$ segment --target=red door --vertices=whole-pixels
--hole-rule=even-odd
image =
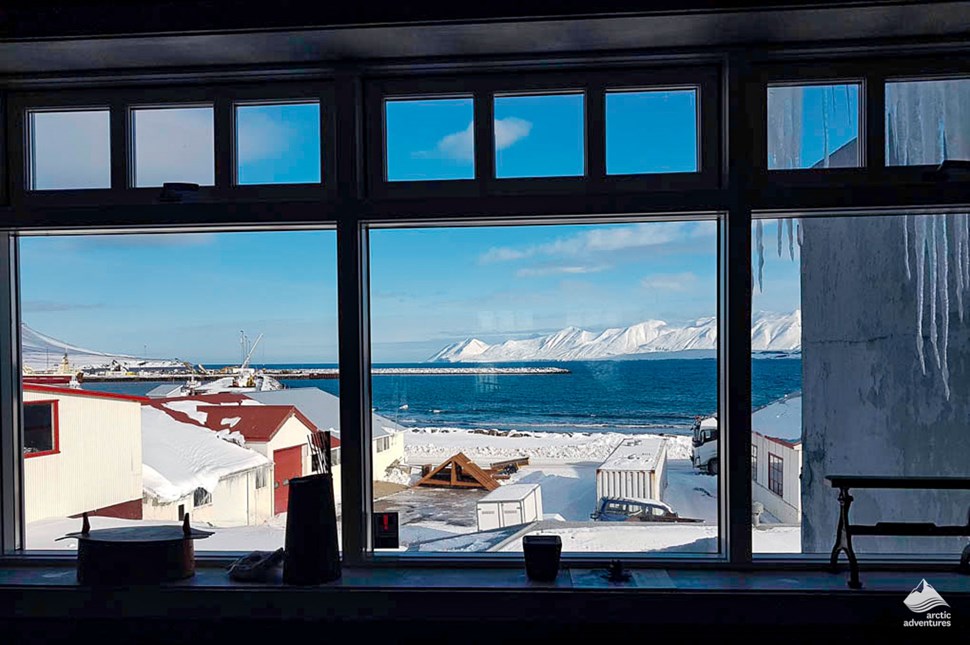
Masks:
[[[302,445],[274,451],[273,456],[275,469],[274,480],[274,514],[287,512],[289,480],[302,475]]]

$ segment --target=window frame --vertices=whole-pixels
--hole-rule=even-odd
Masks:
[[[768,454],[768,490],[784,499],[784,458],[769,451]]]
[[[60,454],[59,421],[59,401],[56,399],[39,399],[22,402],[24,407],[45,405],[51,407],[52,445],[52,449],[44,451],[29,453],[23,453],[23,458],[26,459]]]
[[[865,43],[837,49],[830,43],[814,47],[684,52],[630,52],[621,56],[593,54],[542,59],[492,59],[400,64],[354,60],[311,82],[321,93],[322,146],[324,190],[311,194],[278,186],[256,186],[262,190],[208,195],[193,204],[158,204],[156,196],[129,195],[123,190],[60,191],[48,197],[23,190],[22,128],[16,116],[27,107],[70,107],[82,96],[104,97],[113,113],[147,92],[184,99],[182,88],[193,88],[204,97],[243,86],[258,94],[256,101],[294,96],[272,70],[248,70],[245,74],[137,72],[134,81],[88,80],[100,90],[75,89],[84,83],[68,76],[5,85],[6,152],[9,162],[0,198],[0,300],[0,312],[7,314],[0,336],[0,561],[35,563],[45,556],[17,551],[23,545],[19,349],[18,232],[75,228],[95,233],[125,226],[147,230],[205,230],[335,224],[337,231],[342,445],[342,493],[346,511],[343,527],[344,564],[348,566],[398,566],[402,560],[376,561],[368,556],[371,446],[367,225],[375,223],[500,224],[504,221],[548,222],[586,217],[606,222],[665,213],[716,211],[723,213],[719,238],[719,417],[721,557],[701,560],[692,554],[623,558],[629,565],[703,568],[792,566],[793,561],[813,570],[825,565],[819,556],[751,557],[751,459],[743,445],[751,441],[750,325],[751,303],[751,223],[757,217],[836,208],[846,210],[967,207],[970,182],[958,179],[944,185],[927,179],[920,167],[877,168],[874,161],[885,155],[883,82],[888,78],[920,79],[945,73],[966,76],[970,67],[970,45],[940,45],[926,41],[888,48]],[[458,191],[439,185],[412,186],[390,193],[372,178],[379,157],[374,152],[373,103],[386,87],[465,92],[482,81],[520,92],[531,78],[583,79],[590,88],[596,75],[605,94],[606,80],[635,77],[637,88],[654,88],[653,78],[682,84],[686,70],[708,70],[699,105],[702,160],[711,160],[701,179],[667,187],[650,176],[561,187],[527,183],[504,192],[488,189],[482,177]],[[767,163],[762,125],[766,82],[841,79],[847,74],[865,78],[866,167],[841,178],[831,171],[819,178],[792,181],[758,167]],[[407,566],[482,566],[482,557],[444,558],[407,558]],[[476,169],[489,154],[480,142],[493,140],[489,120],[475,112]],[[119,124],[111,118],[113,179],[118,171],[115,166]],[[603,564],[603,559],[563,556],[566,565]],[[489,558],[487,566],[521,565],[521,557]],[[228,108],[216,112],[216,164],[224,144],[217,124]],[[227,556],[200,554],[200,560],[227,562]],[[929,58],[927,52],[949,52],[951,59]],[[598,118],[587,95],[588,122]],[[240,84],[237,78],[260,78],[262,84]],[[56,554],[55,562],[73,561],[73,554]],[[587,138],[587,163],[592,165],[594,150]],[[487,96],[487,84],[472,96]],[[900,558],[881,560],[898,567]]]

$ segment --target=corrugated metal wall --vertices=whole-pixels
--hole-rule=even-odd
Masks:
[[[136,401],[25,391],[24,401],[58,400],[59,453],[24,459],[25,518],[27,523],[41,519],[66,517],[94,509],[142,498],[141,405]]]

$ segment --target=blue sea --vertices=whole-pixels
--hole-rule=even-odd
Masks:
[[[715,359],[673,359],[509,364],[513,366],[551,366],[568,368],[570,374],[530,375],[376,375],[372,376],[373,406],[378,413],[408,427],[494,428],[504,430],[615,432],[638,433],[655,429],[688,433],[696,415],[712,415],[717,409],[717,367]],[[801,358],[763,358],[752,362],[752,406],[758,408],[801,388]],[[88,389],[144,395],[160,383],[86,383]],[[338,395],[338,380],[281,380],[287,388],[315,387]],[[334,365],[265,365],[269,368],[295,367],[316,368]],[[429,367],[425,364],[389,364],[376,367]]]

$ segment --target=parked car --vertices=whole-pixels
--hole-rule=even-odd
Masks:
[[[700,522],[700,519],[682,518],[665,503],[657,500],[647,499],[605,497],[600,499],[598,510],[590,515],[592,520],[619,522],[623,521],[634,522]]]

